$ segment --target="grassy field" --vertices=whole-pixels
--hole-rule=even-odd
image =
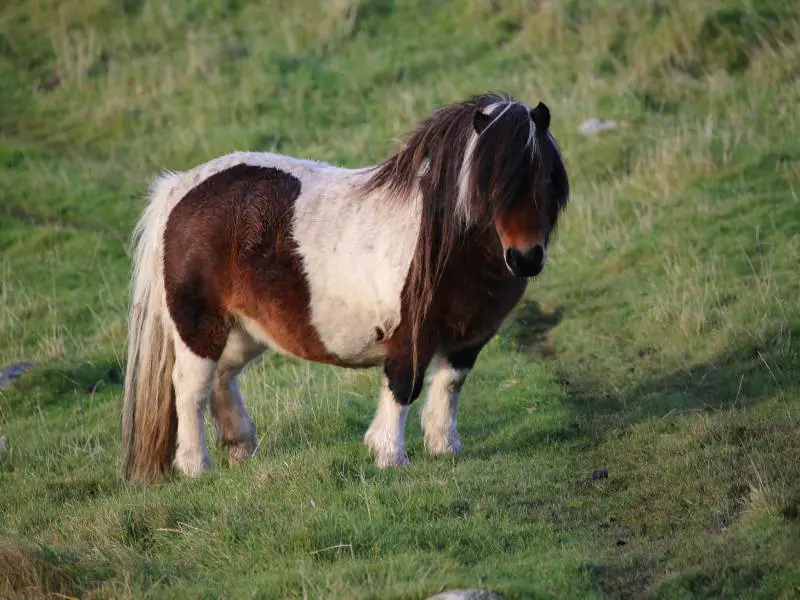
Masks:
[[[515,598],[795,598],[800,594],[800,8],[777,0],[647,2],[374,0],[282,1],[6,0],[0,9],[0,367],[25,360],[36,364],[0,396],[0,597],[99,597],[423,598],[447,588],[481,586]],[[380,373],[346,371],[270,356],[249,371],[242,385],[262,441],[257,459],[231,470],[216,450],[212,475],[145,489],[128,488],[118,475],[121,394],[131,230],[150,179],[162,169],[181,169],[234,149],[267,149],[355,166],[379,161],[418,120],[440,105],[488,90],[505,90],[530,103],[548,102],[575,192],[544,273],[482,355],[463,392],[460,429],[466,452],[456,460],[431,460],[423,452],[416,406],[408,434],[410,468],[379,472],[360,441],[374,411]],[[616,119],[621,126],[586,137],[577,130],[588,117]]]

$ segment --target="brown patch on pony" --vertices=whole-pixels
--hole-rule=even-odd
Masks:
[[[275,343],[298,357],[319,362],[337,363],[337,359],[326,350],[310,321],[309,312],[310,293],[299,255],[290,233],[294,204],[301,191],[300,180],[278,169],[241,164],[215,174],[190,191],[173,209],[167,223],[164,239],[164,267],[167,304],[181,338],[192,351],[202,357],[219,360],[235,317],[240,314],[254,320]]]
[[[489,337],[499,329],[503,321],[519,300],[527,287],[529,280],[512,275],[506,266],[501,245],[495,231],[483,229],[470,235],[470,242],[456,250],[446,270],[438,291],[434,298],[430,311],[441,323],[439,327],[440,345],[444,352],[448,353]]]
[[[440,351],[448,353],[488,338],[498,330],[507,315],[520,299],[526,288],[529,280],[512,275],[506,267],[500,242],[495,232],[491,229],[475,230],[468,235],[468,241],[454,250],[446,268],[428,311],[428,318],[423,326],[420,338],[425,339],[435,337],[435,344]]]
[[[531,139],[531,115],[528,109],[508,95],[486,94],[444,107],[423,121],[399,150],[374,168],[374,172],[362,189],[368,193],[382,188],[394,202],[410,201],[416,189],[421,193],[422,207],[420,235],[403,292],[403,322],[409,331],[398,331],[395,337],[410,345],[415,374],[419,363],[425,363],[428,343],[419,337],[427,321],[437,321],[430,313],[447,269],[453,261],[456,272],[463,272],[469,282],[481,267],[473,263],[466,267],[456,261],[471,255],[472,249],[463,250],[464,244],[474,244],[479,237],[481,244],[497,245],[497,235],[494,230],[495,219],[518,212],[520,203],[530,202],[528,212],[537,216],[544,208],[550,213],[548,237],[567,198],[566,174],[551,136],[544,130]],[[470,139],[476,132],[480,133],[473,152],[469,179],[466,188],[467,198],[460,199],[462,167]],[[471,227],[465,227],[459,208],[459,201],[465,201],[470,215]],[[482,111],[497,102],[514,104],[502,107],[487,117]],[[502,261],[497,271],[501,280],[508,275]],[[552,181],[555,176],[563,184],[558,191]],[[466,296],[475,296],[478,290],[465,289]],[[446,287],[444,295],[452,291]]]

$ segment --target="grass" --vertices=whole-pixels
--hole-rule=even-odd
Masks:
[[[791,598],[800,594],[800,123],[800,13],[778,0],[716,0],[672,3],[379,0],[316,2],[9,0],[0,10],[0,363],[31,361],[37,366],[0,394],[0,512],[0,597],[262,597],[423,598],[446,588],[483,586],[512,598]],[[425,457],[416,416],[409,426],[410,468],[379,472],[359,442],[374,411],[379,374],[338,370],[271,356],[248,372],[242,385],[260,434],[260,456],[244,467],[229,469],[215,450],[212,475],[146,489],[129,488],[118,478],[120,387],[115,381],[124,356],[130,233],[149,180],[162,169],[181,169],[234,149],[268,149],[356,166],[382,159],[400,135],[436,107],[475,92],[501,89],[549,105],[575,190],[546,271],[485,351],[464,389],[460,427],[466,453],[453,461]],[[618,119],[620,127],[587,138],[577,132],[584,118]]]

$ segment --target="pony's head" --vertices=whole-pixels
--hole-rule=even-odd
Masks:
[[[468,170],[462,183],[458,209],[465,221],[478,225],[494,226],[502,247],[503,259],[509,271],[519,277],[537,276],[545,266],[548,244],[569,194],[568,177],[554,138],[549,131],[550,111],[542,102],[532,109],[507,98],[485,97],[477,100],[471,123],[476,135],[468,144],[463,163]]]
[[[419,293],[429,296],[451,251],[470,230],[494,227],[501,245],[506,268],[518,277],[532,277],[544,267],[549,240],[569,195],[568,177],[555,140],[549,130],[550,111],[542,102],[532,109],[508,95],[485,94],[443,107],[425,119],[394,154],[373,169],[364,190],[382,188],[397,200],[412,199],[416,190],[421,197],[422,222],[418,255],[412,267],[412,280],[426,289]]]

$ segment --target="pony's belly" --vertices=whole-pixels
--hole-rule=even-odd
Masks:
[[[283,355],[310,361],[352,368],[365,368],[377,366],[383,363],[386,353],[384,344],[380,341],[376,340],[335,353],[331,352],[326,346],[323,351],[315,345],[304,344],[299,340],[287,336],[287,331],[276,330],[268,325],[244,316],[239,316],[240,326],[254,341],[270,349]],[[320,340],[324,346],[324,340]]]
[[[326,328],[317,328],[320,340],[325,347],[337,359],[336,364],[352,367],[364,367],[375,366],[382,363],[386,356],[385,341],[386,337],[386,327],[375,325],[376,320],[365,318],[360,319],[346,311],[336,317],[332,317]]]
[[[375,344],[363,349],[359,352],[343,356],[337,356],[338,360],[336,364],[339,366],[354,368],[367,368],[377,366],[383,363],[386,357],[385,347],[381,344]]]

